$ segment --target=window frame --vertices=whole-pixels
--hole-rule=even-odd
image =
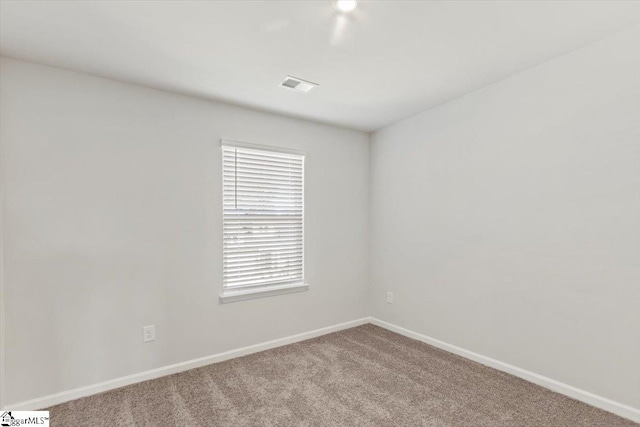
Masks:
[[[260,284],[236,288],[225,286],[224,275],[224,265],[221,269],[222,276],[222,291],[219,297],[220,303],[227,303],[251,299],[271,296],[305,291],[309,290],[310,286],[306,281],[305,254],[305,184],[306,152],[297,150],[280,147],[263,145],[223,139],[220,142],[220,155],[221,179],[222,219],[221,223],[222,229],[222,257],[223,263],[225,258],[224,237],[224,227],[225,223],[224,204],[224,180],[223,151],[224,147],[230,147],[264,151],[268,152],[293,155],[302,157],[302,213],[301,217],[302,223],[302,248],[301,252],[302,260],[302,277],[300,282],[280,284]]]

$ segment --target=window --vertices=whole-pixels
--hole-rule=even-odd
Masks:
[[[222,141],[223,173],[223,293],[220,298],[224,302],[307,289],[304,283],[304,217],[304,155],[247,144]]]

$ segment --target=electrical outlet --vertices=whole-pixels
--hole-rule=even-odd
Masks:
[[[392,304],[393,302],[393,293],[391,292],[387,292],[387,303]]]
[[[143,329],[143,341],[144,343],[148,342],[155,341],[156,337],[155,336],[155,325],[152,325],[148,326],[144,326]]]

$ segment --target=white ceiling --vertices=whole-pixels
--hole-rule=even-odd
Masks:
[[[314,1],[0,1],[0,52],[5,55],[139,84],[366,131],[372,131],[634,25],[640,24],[640,1],[360,1],[358,9],[348,17],[336,13],[330,0]],[[321,84],[306,96],[277,86],[286,74]]]

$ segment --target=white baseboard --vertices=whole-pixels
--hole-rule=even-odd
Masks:
[[[368,317],[270,341],[217,354],[187,361],[118,378],[95,384],[12,404],[5,405],[2,410],[33,410],[47,407],[144,381],[149,380],[262,351],[298,342],[365,324],[370,323],[411,338],[510,374],[572,398],[636,422],[640,422],[640,410],[611,400],[546,377],[447,343],[375,318]]]
[[[541,386],[585,403],[639,423],[640,421],[640,409],[625,405],[552,379],[482,355],[401,327],[372,317],[369,322],[385,329],[425,343],[490,367],[510,374]]]
[[[270,349],[298,342],[346,329],[365,324],[370,322],[370,318],[359,319],[274,340],[221,353],[158,368],[106,381],[91,385],[40,397],[27,401],[4,405],[3,410],[36,410],[129,385],[184,371]]]

